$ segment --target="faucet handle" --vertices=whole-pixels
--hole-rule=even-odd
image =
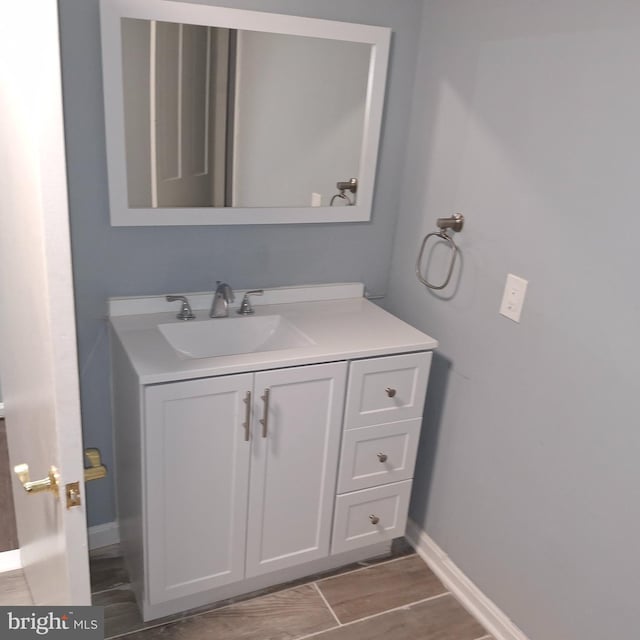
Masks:
[[[187,298],[181,295],[167,295],[165,299],[169,302],[175,301],[179,301],[182,303],[180,312],[175,317],[180,320],[190,320],[196,317],[191,308]]]
[[[240,307],[237,312],[238,314],[243,315],[250,315],[255,312],[250,303],[249,295],[263,295],[264,290],[260,289],[247,291],[244,295]]]

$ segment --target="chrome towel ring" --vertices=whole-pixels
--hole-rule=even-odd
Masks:
[[[346,206],[353,206],[354,203],[350,197],[343,191],[339,192],[341,193],[336,194],[331,198],[330,202],[330,206],[334,206],[334,202],[337,198],[341,199],[346,200],[347,204]]]
[[[334,206],[334,201],[338,198],[347,201],[347,206],[351,206],[355,205],[355,198],[352,199],[345,191],[349,191],[355,195],[358,187],[358,182],[357,178],[352,178],[347,181],[340,181],[335,184],[339,192],[332,197],[330,201],[330,206]]]
[[[439,230],[428,234],[423,239],[416,263],[416,274],[420,282],[430,289],[435,290],[442,290],[448,285],[452,275],[455,264],[458,249],[452,237],[446,231],[450,229],[457,232],[462,230],[464,223],[464,216],[458,213],[446,218],[438,218],[437,223]],[[430,237],[436,237],[446,242],[451,251],[451,258],[447,274],[443,283],[439,285],[435,285],[429,282],[422,274],[421,266],[424,252]]]

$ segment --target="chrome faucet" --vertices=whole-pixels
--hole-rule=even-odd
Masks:
[[[181,308],[180,312],[175,317],[180,320],[190,320],[195,319],[195,315],[192,310],[187,298],[181,295],[167,295],[166,298],[167,302],[180,301],[181,303]]]
[[[246,316],[247,315],[251,315],[255,313],[250,301],[249,296],[252,295],[263,295],[264,291],[261,289],[247,291],[244,295],[240,307],[237,311],[238,314]]]
[[[216,283],[217,287],[214,296],[209,316],[212,318],[217,318],[228,317],[229,313],[229,302],[234,301],[235,297],[232,289],[228,284],[217,281]]]

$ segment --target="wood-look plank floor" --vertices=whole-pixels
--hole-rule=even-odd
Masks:
[[[95,586],[107,588],[94,595],[94,604],[105,606],[106,638],[122,637],[126,640],[207,640],[220,638],[226,640],[297,640],[316,638],[320,640],[486,640],[492,639],[477,621],[467,613],[417,555],[413,554],[345,571],[339,575],[311,577],[307,584],[300,584],[217,608],[196,610],[167,619],[145,623],[141,621],[132,593],[127,585],[122,584],[123,570],[116,546],[92,553],[92,567],[96,567],[96,576],[91,577]]]
[[[445,593],[446,589],[438,579],[417,555],[382,564],[369,569],[345,574],[319,581],[318,586],[341,623],[345,623],[411,603]]]
[[[5,420],[0,418],[0,513],[3,515],[0,518],[0,552],[16,549],[18,546],[12,490],[11,483],[11,475],[6,433],[6,427]]]
[[[317,640],[476,640],[486,637],[486,633],[482,626],[473,619],[450,594],[445,594],[429,600],[363,619],[319,635]]]
[[[313,584],[305,585],[236,604],[172,623],[161,627],[149,629],[127,636],[127,640],[210,640],[214,637],[229,640],[291,640],[330,629],[335,626],[335,620]]]
[[[89,559],[90,567],[91,589],[93,594],[118,587],[129,583],[128,573],[125,568],[121,554],[119,545],[115,544],[92,551]]]
[[[30,605],[33,603],[30,592],[24,577],[22,570],[14,570],[0,573],[0,606],[17,606]]]
[[[413,548],[403,539],[394,540],[389,555],[355,563],[317,575],[313,575],[284,584],[267,587],[256,592],[245,594],[147,623],[143,622],[127,577],[125,585],[122,578],[127,574],[118,544],[91,551],[90,558],[93,604],[104,607],[106,637],[111,638],[153,627],[161,626],[178,620],[214,610],[232,604],[245,601],[275,592],[313,582],[320,579],[384,563],[393,558],[399,558],[414,554]]]

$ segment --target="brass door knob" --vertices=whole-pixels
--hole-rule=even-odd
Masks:
[[[85,456],[91,465],[84,469],[84,478],[85,482],[100,479],[106,477],[107,473],[106,467],[102,464],[100,452],[97,448],[89,448],[84,451]]]
[[[381,463],[383,463],[387,461],[387,455],[381,452],[380,451],[377,455],[378,458]]]
[[[48,491],[57,495],[58,491],[59,473],[55,466],[50,467],[48,476],[40,480],[30,481],[30,474],[28,464],[19,464],[14,467],[14,471],[18,477],[25,491],[30,494]]]
[[[396,389],[389,387],[388,386],[385,390],[386,394],[391,398],[395,397],[396,393]]]
[[[372,513],[369,517],[370,520],[373,525],[377,525],[379,522],[379,517],[373,514]]]

